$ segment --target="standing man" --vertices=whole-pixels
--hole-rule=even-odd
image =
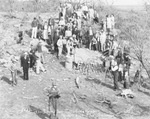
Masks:
[[[46,20],[44,24],[43,34],[43,38],[47,44],[49,43],[48,40],[48,24]]]
[[[115,19],[113,13],[111,16],[111,25],[112,31],[115,27]]]
[[[95,37],[97,41],[97,49],[100,53],[101,50],[101,46],[100,37],[99,31],[96,31]]]
[[[114,81],[114,90],[119,90],[118,82],[118,78],[119,74],[118,71],[118,67],[116,59],[115,60],[114,56],[112,56],[111,67],[112,72]]]
[[[28,72],[30,65],[30,58],[28,52],[25,52],[21,57],[21,67],[23,67],[23,74],[24,80],[28,80],[29,79]]]
[[[34,18],[31,24],[32,28],[32,34],[31,38],[37,38],[37,34],[38,22],[36,18]]]
[[[112,23],[110,15],[108,15],[107,14],[106,19],[107,30],[108,34],[111,30],[112,24],[110,23]]]
[[[93,31],[91,25],[89,28],[88,34],[89,38],[88,41],[88,45],[89,49],[91,49],[90,45],[91,46],[90,44],[93,38]]]
[[[17,85],[17,73],[16,60],[14,56],[12,55],[9,62],[9,67],[8,68],[11,72],[11,79],[10,77],[11,84],[12,86]]]
[[[58,57],[59,59],[62,54],[63,44],[63,42],[62,35],[60,35],[60,37],[58,41],[57,40],[58,52]]]
[[[102,52],[105,51],[106,45],[106,39],[107,37],[106,32],[102,30],[100,37],[101,46],[101,50]]]

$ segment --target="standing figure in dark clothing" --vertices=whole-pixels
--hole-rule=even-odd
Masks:
[[[31,50],[29,54],[30,60],[30,67],[31,69],[35,68],[34,65],[35,67],[36,60],[35,51],[33,50]]]
[[[118,72],[119,74],[118,81],[122,81],[123,79],[123,67],[122,62],[123,64],[122,54],[121,50],[119,50],[117,56],[116,57],[117,63],[119,67]]]
[[[112,56],[111,66],[111,70],[113,75],[114,83],[114,90],[119,90],[118,79],[119,74],[118,71],[118,67],[117,60],[113,57]]]
[[[54,34],[54,51],[57,52],[58,52],[57,42],[59,38],[60,32],[59,28],[58,30],[57,28]]]
[[[128,89],[130,84],[130,77],[129,79],[130,75],[129,72],[131,64],[131,60],[128,54],[124,53],[123,55],[124,61],[124,68],[123,73],[124,87],[126,89]]]
[[[30,66],[30,58],[28,52],[25,52],[21,57],[21,67],[23,67],[23,72],[24,80],[28,80],[29,79],[28,75],[28,71]]]

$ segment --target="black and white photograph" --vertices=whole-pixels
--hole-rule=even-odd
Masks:
[[[150,0],[0,0],[0,119],[150,119]]]

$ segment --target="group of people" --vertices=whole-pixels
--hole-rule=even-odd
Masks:
[[[79,7],[75,8],[69,3],[64,3],[66,4],[60,4],[59,13],[59,20],[57,25],[55,21],[52,17],[43,23],[41,17],[37,18],[34,18],[31,25],[32,27],[32,33],[31,38],[36,38],[44,40],[47,44],[52,46],[53,50],[58,53],[57,54],[58,58],[62,55],[62,51],[63,52],[68,55],[73,54],[74,51],[76,47],[81,47],[82,45],[82,36],[83,36],[82,32],[82,28],[83,22],[89,18],[90,18],[91,21],[94,21],[94,19],[98,19],[98,16],[95,15],[96,13],[92,7],[90,7],[90,9],[84,4]]]
[[[29,70],[32,71],[32,70],[36,72],[36,74],[40,74],[40,71],[44,72],[45,74],[46,70],[43,65],[44,63],[45,65],[45,61],[43,52],[42,48],[43,44],[42,44],[43,42],[39,39],[33,39],[30,43],[30,48],[22,54],[20,59],[21,61],[21,66],[23,70],[24,76],[24,80],[28,80],[29,78]]]
[[[130,73],[131,59],[128,53],[124,52],[123,54],[121,51],[122,50],[119,50],[116,55],[111,55],[110,67],[108,67],[109,69],[107,71],[109,70],[112,73],[114,81],[114,90],[118,90],[120,89],[118,83],[119,82],[123,83],[123,87],[126,89],[129,89],[130,85]]]
[[[49,18],[47,21],[43,22],[42,18],[39,16],[38,18],[34,18],[31,24],[32,29],[32,33],[31,36],[32,40],[30,43],[30,49],[21,56],[21,65],[23,68],[24,75],[24,79],[27,80],[29,79],[29,74],[28,76],[29,69],[34,69],[38,75],[41,71],[46,72],[46,70],[43,65],[45,63],[42,45],[43,42],[46,42],[48,46],[50,46],[53,51],[57,53],[57,57],[59,58],[64,54],[68,56],[75,54],[76,48],[81,48],[83,44],[83,39],[84,35],[85,35],[87,44],[86,43],[88,49],[101,52],[104,56],[113,58],[112,59],[109,68],[111,71],[113,75],[114,79],[114,89],[118,89],[118,82],[119,80],[124,81],[126,86],[124,87],[128,87],[127,84],[127,77],[129,77],[129,72],[131,61],[127,52],[126,54],[121,48],[118,43],[118,40],[116,36],[113,32],[115,28],[115,19],[113,14],[111,15],[106,15],[105,19],[101,20],[101,22],[100,22],[98,14],[94,8],[92,6],[88,7],[85,3],[79,6],[73,6],[69,3],[63,3],[65,4],[60,4],[59,11],[59,18],[58,22],[53,18]],[[87,30],[86,34],[82,32],[84,24],[85,21],[89,21],[91,24]],[[95,31],[93,29],[92,24],[96,24],[95,23],[100,26],[100,29],[99,29]],[[105,59],[104,65],[107,61]]]
[[[92,28],[93,27],[89,27],[88,34],[88,39],[89,37],[88,41],[89,49],[94,50],[96,50],[100,52],[103,52],[109,49],[110,50],[111,48],[111,50],[116,47],[115,44],[116,46],[116,41],[117,39],[116,34],[113,33],[113,32],[115,28],[115,24],[114,15],[107,15],[105,19],[103,20],[102,21],[100,25],[100,29],[94,32]]]

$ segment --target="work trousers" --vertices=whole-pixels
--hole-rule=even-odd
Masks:
[[[97,49],[100,53],[101,49],[101,44],[98,40],[97,45]]]
[[[62,51],[63,47],[58,47],[58,56],[59,58],[62,54]]]
[[[53,109],[56,117],[57,113],[57,99],[52,97],[53,98],[49,98],[49,109],[51,106],[50,106],[51,104]]]
[[[29,79],[28,74],[28,72],[29,68],[24,68],[23,66],[23,72],[24,80],[28,80]]]
[[[119,89],[118,82],[118,78],[119,74],[118,70],[116,71],[114,71],[112,72],[114,81],[114,89]]]
[[[37,38],[37,27],[33,27],[32,30],[32,34],[31,38]]]

